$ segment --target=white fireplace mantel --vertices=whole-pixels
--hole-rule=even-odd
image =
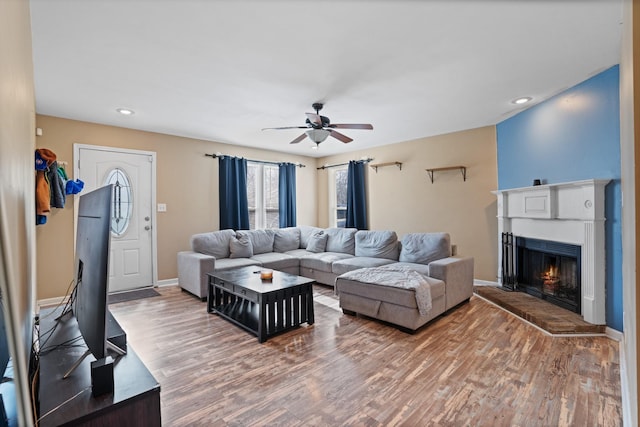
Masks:
[[[510,232],[517,236],[549,240],[577,245],[581,246],[582,281],[581,286],[581,313],[585,321],[601,325],[606,323],[605,312],[605,218],[604,213],[605,187],[610,180],[593,179],[557,184],[551,184],[493,191],[497,195],[498,241],[501,242],[502,232]],[[498,270],[498,281],[502,279],[502,265],[499,261]],[[498,259],[502,260],[502,245],[498,246]]]

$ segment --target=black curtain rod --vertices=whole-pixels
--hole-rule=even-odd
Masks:
[[[289,163],[287,162],[276,162],[257,160],[245,159],[249,162],[257,163],[261,164],[278,165],[281,163]],[[225,156],[226,155],[218,154],[205,154],[205,156],[211,157],[215,159],[216,158]],[[295,166],[302,168],[307,166],[306,165],[299,163],[295,163]],[[229,157],[233,157],[231,156],[226,156]]]
[[[348,165],[350,163],[346,162],[348,163],[335,164],[331,165],[324,165],[315,169],[319,170],[322,170],[330,168]],[[365,163],[368,163],[374,160],[373,158],[366,158],[368,159],[359,160]]]

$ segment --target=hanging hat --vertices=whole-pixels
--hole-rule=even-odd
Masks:
[[[52,151],[48,149],[44,148],[41,148],[36,150],[37,153],[39,153],[42,160],[46,161],[46,165],[47,167],[51,165],[57,158],[56,154]]]
[[[35,153],[35,170],[46,170],[47,166],[47,162],[43,159],[38,150],[36,150]]]

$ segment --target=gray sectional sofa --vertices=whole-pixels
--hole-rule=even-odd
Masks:
[[[472,296],[473,280],[473,258],[451,256],[450,236],[446,233],[421,233],[407,234],[399,241],[394,231],[373,231],[344,228],[320,228],[307,226],[289,228],[239,231],[223,230],[193,235],[191,241],[192,250],[178,253],[178,276],[180,287],[203,300],[207,296],[208,273],[250,265],[282,271],[311,278],[322,284],[335,286],[343,311],[348,314],[358,313],[392,323],[408,330],[414,330],[451,308],[467,300]],[[426,307],[417,300],[419,295],[429,302]]]

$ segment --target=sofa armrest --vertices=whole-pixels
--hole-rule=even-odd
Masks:
[[[183,251],[177,253],[178,275],[179,285],[185,290],[191,293],[201,299],[206,299],[207,295],[207,290],[208,278],[207,274],[213,272],[215,268],[215,257],[192,251]]]
[[[446,308],[447,310],[470,298],[473,293],[474,271],[474,259],[471,257],[449,257],[433,261],[429,265],[429,276],[438,279],[443,280],[445,284]]]

